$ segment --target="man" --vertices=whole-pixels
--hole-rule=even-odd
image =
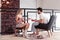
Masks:
[[[32,24],[32,26],[33,34],[37,35],[39,35],[39,28],[41,27],[34,27],[40,24],[47,24],[48,22],[48,20],[43,12],[42,8],[38,7],[40,8],[37,8],[38,12],[38,19],[37,20],[33,20],[33,19],[31,20],[36,22]],[[35,33],[36,30],[36,34]],[[35,29],[36,28],[38,29]]]

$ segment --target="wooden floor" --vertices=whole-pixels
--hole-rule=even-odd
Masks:
[[[32,36],[28,39],[21,37],[17,37],[13,35],[15,34],[11,35],[0,35],[0,39],[1,38],[0,40],[56,40],[60,40],[60,32],[54,32],[52,36],[50,38],[47,36],[47,32],[42,32],[41,34],[43,35],[44,39],[36,39],[36,38]]]

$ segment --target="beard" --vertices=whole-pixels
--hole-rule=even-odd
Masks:
[[[39,12],[38,14],[40,14]]]

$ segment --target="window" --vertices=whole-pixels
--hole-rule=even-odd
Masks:
[[[60,13],[56,13],[57,18],[56,19],[56,29],[60,29]]]

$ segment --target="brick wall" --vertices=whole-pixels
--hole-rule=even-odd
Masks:
[[[7,5],[6,4],[2,4],[1,22],[2,24],[1,24],[1,31],[3,34],[6,34],[6,33],[13,33],[14,32],[14,28],[16,24],[15,21],[16,12],[18,11],[16,10],[13,12],[14,9],[13,8],[19,8],[19,0],[8,0],[11,3]],[[10,9],[7,9],[7,8],[12,8],[13,10]],[[5,9],[3,9],[4,7]],[[4,2],[2,1],[2,2]],[[6,10],[8,10],[6,11]],[[10,12],[9,11],[10,10]],[[4,11],[3,10],[4,10]],[[8,11],[8,12],[7,12]]]

